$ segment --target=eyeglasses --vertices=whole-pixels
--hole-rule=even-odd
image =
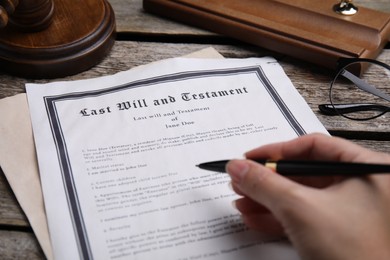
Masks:
[[[321,113],[332,116],[336,115],[340,115],[346,118],[354,120],[367,120],[376,118],[390,111],[390,66],[377,60],[356,58],[357,59],[345,59],[343,64],[336,74],[331,83],[329,92],[330,104],[322,104],[318,106]]]

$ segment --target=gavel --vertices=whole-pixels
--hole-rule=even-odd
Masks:
[[[0,28],[4,28],[8,23],[15,28],[21,31],[28,32],[40,31],[45,29],[51,24],[54,11],[54,6],[52,0],[21,0],[19,3],[19,0],[3,0],[3,2],[0,6]]]
[[[28,78],[57,78],[75,74],[91,68],[103,59],[111,49],[115,40],[115,16],[110,4],[105,0],[85,0],[81,1],[69,0],[0,0],[0,72]]]

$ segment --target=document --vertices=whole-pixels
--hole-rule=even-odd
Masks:
[[[109,76],[86,80],[26,85],[50,235],[55,259],[239,259],[251,259],[283,257],[287,259],[299,259],[290,245],[277,238],[249,230],[241,222],[239,213],[230,205],[238,196],[228,188],[229,178],[226,174],[209,172],[196,168],[197,164],[208,161],[242,157],[245,151],[267,143],[287,140],[312,132],[327,132],[307,104],[294,87],[274,58],[228,59],[221,60],[207,59],[175,58]]]

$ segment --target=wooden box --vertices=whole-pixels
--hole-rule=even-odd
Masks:
[[[164,16],[169,18],[241,40],[264,48],[301,59],[333,69],[337,67],[338,62],[341,57],[347,58],[351,57],[374,58],[378,55],[390,38],[390,14],[360,7],[355,15],[347,16],[335,12],[334,7],[337,1],[333,0],[239,0],[144,0],[143,4],[146,11]]]

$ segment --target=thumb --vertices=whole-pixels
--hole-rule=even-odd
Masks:
[[[285,206],[289,207],[295,202],[291,200],[294,199],[293,192],[297,191],[300,189],[305,189],[305,187],[284,177],[261,165],[252,161],[246,160],[232,160],[227,165],[226,170],[229,174],[235,187],[248,197],[257,202],[265,206],[274,213],[279,213]]]

